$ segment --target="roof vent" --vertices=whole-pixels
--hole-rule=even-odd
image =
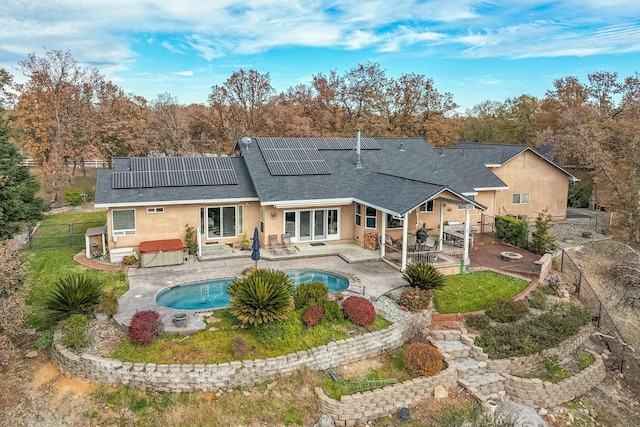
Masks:
[[[356,169],[360,169],[362,168],[361,159],[361,133],[360,129],[356,129]]]
[[[247,152],[250,144],[251,144],[252,140],[250,137],[246,136],[241,138],[241,141],[244,146],[244,147]]]
[[[404,149],[404,144],[402,141],[400,144],[400,151],[402,152],[406,151]]]

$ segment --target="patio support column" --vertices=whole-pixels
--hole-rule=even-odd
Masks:
[[[441,199],[440,204],[439,225],[439,230],[438,245],[437,249],[438,251],[442,251],[443,246],[444,230],[444,208],[445,204]]]
[[[401,265],[401,271],[404,272],[407,264],[407,244],[408,222],[408,212],[403,217],[403,223],[402,242]]]
[[[465,207],[464,235],[464,242],[463,259],[466,265],[468,265],[469,251],[469,245],[470,241],[469,237],[470,231],[470,210],[469,208],[470,204],[466,204]]]
[[[385,244],[386,238],[385,239],[386,233],[387,212],[382,212],[381,234],[379,238],[380,244],[380,252],[381,258],[384,258],[386,253],[386,248]]]

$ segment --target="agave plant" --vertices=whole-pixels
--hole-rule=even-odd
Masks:
[[[232,282],[227,291],[232,296],[229,307],[230,312],[244,324],[257,325],[273,321],[286,319],[294,307],[293,290],[293,283],[289,276],[282,271],[267,269],[258,269]]]
[[[102,284],[98,279],[82,275],[71,275],[58,280],[53,291],[44,301],[44,308],[49,311],[49,315],[53,320],[58,321],[67,318],[73,314],[87,314],[91,312],[99,302],[102,291]]]
[[[442,287],[445,283],[445,279],[443,274],[438,269],[431,265],[426,263],[419,262],[407,265],[402,277],[410,286],[419,288],[425,290],[430,290]]]

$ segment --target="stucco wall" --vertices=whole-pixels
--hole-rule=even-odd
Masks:
[[[567,200],[569,177],[557,168],[530,151],[525,151],[498,168],[492,169],[493,173],[509,186],[509,190],[495,192],[495,206],[487,213],[493,216],[506,214],[527,215],[530,220],[535,218],[539,212],[548,209],[548,213],[552,216],[554,220],[565,219]],[[512,197],[513,193],[530,193],[530,200],[529,204],[512,204]]]

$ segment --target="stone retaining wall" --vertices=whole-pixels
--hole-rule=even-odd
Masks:
[[[83,353],[79,355],[61,344],[62,335],[60,330],[55,331],[52,358],[55,365],[65,374],[93,382],[111,385],[129,385],[142,390],[164,392],[215,391],[256,384],[280,375],[286,375],[305,366],[313,370],[325,370],[358,360],[368,358],[401,345],[430,324],[431,318],[430,311],[408,317],[384,330],[364,334],[311,349],[273,358],[237,361],[219,364],[161,364],[124,362]]]
[[[449,366],[437,375],[430,377],[420,377],[400,383],[369,391],[342,396],[340,400],[336,400],[327,396],[321,388],[315,388],[321,407],[322,413],[331,415],[337,427],[352,426],[359,422],[375,419],[396,413],[401,407],[408,407],[432,395],[435,387],[441,385],[446,388],[454,387],[457,383],[458,376],[454,361],[445,359]]]
[[[598,385],[606,376],[606,372],[602,357],[594,352],[587,350],[596,358],[595,362],[590,366],[576,374],[558,383],[553,383],[536,379],[521,378],[508,374],[502,374],[505,378],[505,391],[510,396],[513,401],[538,409],[544,407],[548,408],[568,402],[585,393]]]
[[[597,330],[593,324],[588,324],[582,328],[577,335],[562,342],[556,347],[528,356],[491,360],[487,358],[482,360],[487,360],[487,369],[492,372],[506,373],[514,375],[521,375],[532,371],[541,365],[544,359],[553,355],[558,355],[561,359],[574,353]],[[474,345],[472,340],[467,337],[463,342],[468,345],[471,345],[473,350],[482,352],[481,348]]]

